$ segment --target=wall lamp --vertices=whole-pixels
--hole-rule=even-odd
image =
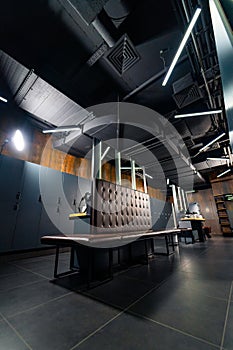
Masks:
[[[213,110],[201,112],[190,113],[186,114],[178,114],[174,116],[175,119],[179,118],[192,117],[205,115],[218,114],[222,112],[222,110],[220,109],[218,110]]]
[[[182,40],[176,53],[170,66],[162,83],[162,86],[165,86],[167,83],[177,62],[186,43],[199,16],[201,11],[201,8],[198,7],[195,12],[193,17],[189,24],[189,25]]]
[[[17,129],[14,134],[12,138],[10,139],[5,139],[3,143],[0,147],[0,154],[2,154],[2,152],[5,147],[10,141],[13,142],[14,145],[17,151],[23,151],[25,147],[24,137],[23,136],[22,132],[18,129]]]

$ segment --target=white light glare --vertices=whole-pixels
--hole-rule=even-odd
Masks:
[[[231,169],[229,169],[227,170],[222,173],[218,175],[217,176],[218,179],[220,177],[231,171]]]
[[[24,149],[25,145],[23,136],[20,130],[16,130],[16,131],[12,139],[13,142],[15,146],[18,151],[22,151]]]
[[[222,110],[220,109],[218,110],[212,110],[203,112],[199,112],[193,113],[183,114],[175,115],[174,118],[178,118],[191,117],[199,116],[203,115],[218,114],[222,112]]]
[[[182,40],[178,49],[175,55],[166,75],[162,84],[162,86],[165,86],[176,64],[183,49],[193,28],[200,14],[201,10],[201,8],[197,8],[191,21]]]
[[[199,152],[201,152],[207,148],[218,140],[225,135],[225,132],[223,133],[210,142],[199,150]]]
[[[7,99],[1,96],[0,95],[0,100],[6,103],[8,102]]]
[[[145,176],[151,179],[152,179],[154,178],[150,175],[145,173]]]

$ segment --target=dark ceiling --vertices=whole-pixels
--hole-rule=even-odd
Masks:
[[[148,107],[165,117],[176,129],[181,136],[189,152],[188,159],[205,179],[205,184],[196,180],[196,186],[207,186],[210,172],[216,167],[218,173],[222,171],[223,162],[206,162],[207,157],[221,157],[228,144],[228,133],[226,119],[224,113],[202,117],[175,119],[174,114],[204,110],[223,108],[223,97],[220,74],[207,0],[165,0],[161,1],[149,0],[95,0],[39,0],[35,1],[25,0],[20,1],[8,0],[1,3],[0,24],[1,51],[0,64],[2,77],[12,93],[13,98],[20,108],[27,110],[35,119],[49,125],[60,125],[56,118],[69,117],[70,104],[74,110],[108,102],[129,102]],[[162,81],[176,51],[185,29],[197,6],[202,7],[202,13],[184,50],[167,85],[162,88]],[[57,90],[57,97],[65,95],[68,99],[55,111],[54,106],[39,109],[49,98],[54,105],[50,95],[54,95]],[[147,133],[138,135],[133,128],[127,133],[122,125],[122,133],[141,142],[153,137]],[[198,150],[223,132],[227,135],[205,152],[198,154]],[[80,137],[70,151],[81,155],[82,143],[88,149],[86,137]],[[154,139],[150,147],[162,162],[161,149],[156,148]],[[124,49],[130,57],[128,65],[122,66]],[[107,129],[111,138],[111,130]],[[166,151],[163,157],[167,159]],[[98,133],[99,138],[104,134]],[[33,108],[36,102],[38,107]],[[54,118],[50,119],[53,112]]]

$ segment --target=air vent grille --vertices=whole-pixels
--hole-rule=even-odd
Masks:
[[[180,79],[173,83],[173,97],[178,107],[181,108],[186,106],[202,98],[203,97],[201,92],[197,84],[193,81],[192,74],[188,73]]]
[[[202,96],[201,92],[199,88],[196,84],[192,84],[194,85],[187,87],[181,91],[176,94],[173,94],[173,97],[178,107],[181,108],[186,106],[202,98]]]
[[[121,75],[131,68],[140,58],[140,57],[137,52],[132,43],[129,39],[127,35],[124,35],[116,44],[112,49],[110,53],[108,54],[107,59],[118,73]]]

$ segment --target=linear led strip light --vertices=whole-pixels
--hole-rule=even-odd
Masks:
[[[1,96],[0,95],[0,100],[6,103],[8,102],[7,99]]]
[[[192,117],[206,115],[214,114],[218,114],[222,112],[222,110],[220,109],[218,110],[213,110],[201,112],[190,113],[184,114],[179,114],[174,116],[174,118],[179,118]]]
[[[229,169],[227,170],[222,173],[218,175],[217,176],[218,179],[220,177],[231,171],[231,169]]]
[[[46,134],[47,133],[56,133],[70,131],[79,130],[82,128],[79,126],[68,126],[64,127],[58,127],[53,129],[43,130],[42,132]]]
[[[221,138],[225,135],[225,132],[223,133],[217,137],[213,140],[211,141],[206,145],[199,150],[199,153],[203,151],[209,147],[211,145]]]
[[[162,86],[165,86],[177,62],[184,47],[198,18],[200,14],[201,10],[202,9],[198,7],[195,12],[193,17],[189,25],[183,38],[177,51],[169,68],[162,84]]]
[[[222,161],[229,161],[229,158],[225,158],[215,157],[207,157],[206,160]]]

